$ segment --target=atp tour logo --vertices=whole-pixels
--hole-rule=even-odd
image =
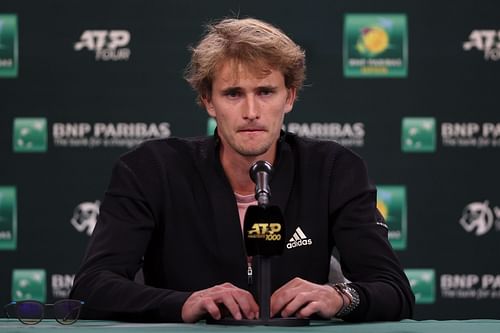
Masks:
[[[95,52],[95,61],[128,61],[130,57],[131,52],[130,48],[126,47],[129,43],[131,38],[129,30],[85,30],[80,37],[80,41],[74,44],[74,50],[79,51],[86,49],[89,51]]]
[[[500,31],[492,30],[473,30],[469,36],[469,40],[463,43],[463,50],[468,51],[475,48],[479,51],[483,51],[485,60],[489,60],[496,61],[500,60]]]
[[[477,236],[482,236],[489,232],[496,223],[496,229],[499,230],[500,228],[500,208],[498,207],[490,208],[488,200],[483,202],[474,202],[469,204],[465,207],[463,211],[462,216],[459,221],[460,225],[469,233],[473,233]]]
[[[79,232],[86,232],[88,236],[92,235],[94,229],[99,215],[100,201],[96,200],[95,202],[83,202],[78,205],[74,210],[73,216],[70,221],[74,228]]]

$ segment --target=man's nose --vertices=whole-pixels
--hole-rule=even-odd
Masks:
[[[246,100],[245,107],[244,105],[243,117],[246,119],[251,119],[249,120],[258,119],[260,116],[260,111],[258,102],[256,100],[255,96],[251,95]]]

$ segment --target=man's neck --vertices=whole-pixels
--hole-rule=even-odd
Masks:
[[[263,155],[255,156],[243,156],[236,153],[231,153],[221,145],[220,156],[221,163],[227,177],[234,192],[243,195],[251,194],[255,192],[255,185],[249,175],[249,169],[253,163],[259,160],[265,160],[271,163],[274,163],[276,152],[276,145]]]

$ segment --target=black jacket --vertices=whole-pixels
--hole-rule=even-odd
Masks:
[[[149,321],[181,321],[181,307],[192,292],[229,281],[240,288],[252,290],[247,278],[247,262],[235,197],[218,158],[218,139],[213,137],[185,139],[172,138],[149,141],[121,157],[114,168],[109,187],[100,209],[100,215],[81,268],[76,277],[70,297],[86,301],[84,316],[91,318]],[[369,181],[364,162],[353,152],[333,142],[310,140],[287,133],[280,137],[274,175],[271,182],[272,196],[271,203],[280,206],[286,222],[286,240],[291,239],[298,226],[310,242],[300,242],[302,246],[286,247],[283,255],[272,260],[272,292],[296,276],[318,284],[327,283],[332,249],[337,246],[344,275],[352,282],[360,297],[360,305],[344,319],[352,321],[393,320],[411,317],[414,304],[414,297],[402,268],[387,239],[387,229],[376,207],[376,191]],[[145,285],[134,282],[135,273],[142,267]]]

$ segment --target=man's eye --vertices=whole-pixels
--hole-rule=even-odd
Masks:
[[[271,95],[274,91],[269,89],[269,91],[267,88],[266,90],[262,90],[260,91],[260,95],[265,96]]]
[[[241,94],[240,92],[236,91],[228,91],[227,93],[226,91],[224,95],[230,98],[236,98],[240,96]]]

